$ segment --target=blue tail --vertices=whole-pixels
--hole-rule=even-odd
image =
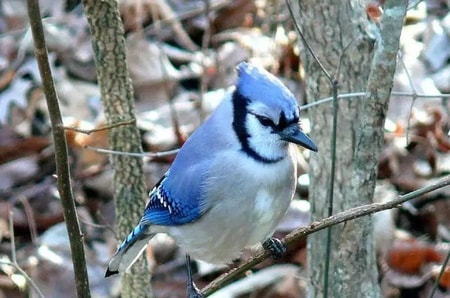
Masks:
[[[106,277],[126,271],[137,259],[141,254],[146,247],[149,241],[155,234],[147,234],[149,225],[142,224],[138,224],[130,234],[126,238],[121,244],[115,254],[111,259],[108,266],[105,276]]]

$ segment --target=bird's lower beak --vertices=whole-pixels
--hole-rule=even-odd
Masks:
[[[317,146],[314,143],[305,133],[303,133],[297,125],[293,125],[288,127],[282,131],[278,133],[281,137],[283,140],[300,145],[312,151],[317,152],[318,150]]]

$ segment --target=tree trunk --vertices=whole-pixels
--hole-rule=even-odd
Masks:
[[[133,95],[133,89],[129,75],[126,56],[123,25],[119,15],[117,0],[105,0],[101,1],[89,0],[83,0],[85,9],[93,39],[93,46],[95,55],[97,76],[100,86],[107,124],[119,123],[135,119]],[[122,155],[112,155],[111,159],[114,170],[114,194],[116,205],[116,218],[119,240],[124,239],[128,233],[136,225],[145,206],[146,188],[144,179],[142,158]],[[150,281],[151,277],[144,258],[141,257],[132,267],[130,272],[122,275],[122,297],[151,297]],[[140,135],[136,125],[125,125],[112,128],[109,132],[110,149],[125,152],[142,152]]]
[[[375,28],[375,24],[370,24],[360,1],[345,0],[337,1],[320,1],[304,0],[295,4],[293,8],[296,19],[308,43],[327,71],[336,77],[339,83],[339,93],[359,92],[366,91],[372,60],[375,40],[371,38],[370,30]],[[383,128],[396,62],[396,50],[390,60],[389,73],[385,74],[391,81],[386,84],[381,84],[377,87],[383,91],[383,96],[362,97],[339,101],[336,158],[336,173],[334,181],[334,195],[333,214],[357,206],[371,203],[376,180],[378,158],[384,139]],[[365,297],[380,297],[380,290],[378,285],[372,221],[371,217],[364,217],[332,228],[331,239],[331,251],[327,291],[331,297],[354,297],[363,295]],[[329,104],[313,108],[308,112],[312,123],[312,136],[319,148],[319,154],[313,154],[311,158],[311,177],[310,198],[313,220],[320,219],[328,216],[328,200],[330,188],[331,148],[331,140],[333,125],[333,107]],[[308,297],[324,297],[324,284],[327,230],[308,236],[308,261],[310,281],[308,292]],[[331,84],[305,47],[301,46],[301,56],[307,77],[307,94],[310,101],[332,96]],[[399,33],[397,37],[397,50]]]

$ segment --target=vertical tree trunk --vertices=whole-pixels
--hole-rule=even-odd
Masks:
[[[339,93],[357,92],[366,91],[371,65],[375,40],[371,38],[370,25],[360,1],[345,0],[337,1],[321,1],[303,0],[294,5],[295,17],[309,44],[328,72],[334,75],[339,83]],[[376,180],[378,158],[384,139],[383,128],[392,80],[386,85],[380,84],[379,88],[384,96],[363,97],[339,101],[336,159],[336,174],[334,184],[334,213],[360,205],[371,203]],[[371,217],[364,217],[332,228],[331,254],[328,289],[329,297],[354,297],[363,295],[365,297],[380,297],[380,291],[378,286],[372,222]],[[327,216],[331,160],[331,141],[333,121],[332,105],[321,105],[310,110],[313,139],[317,142],[320,152],[311,157],[311,177],[310,200],[312,205],[313,219],[319,219]],[[323,231],[308,237],[308,261],[310,278],[309,297],[324,297],[324,272],[327,232]],[[329,82],[311,55],[302,46],[301,53],[307,78],[307,93],[310,100],[331,96],[332,92]],[[389,59],[391,73],[385,73],[391,80],[395,69],[396,59],[395,55]],[[399,33],[397,37],[397,50]]]
[[[133,89],[129,75],[126,57],[123,25],[119,15],[117,0],[83,0],[83,2],[93,38],[93,47],[95,55],[97,76],[100,86],[107,124],[117,123],[130,120],[135,118],[133,95]],[[111,159],[114,169],[114,194],[116,206],[118,236],[123,240],[129,231],[136,225],[144,208],[145,203],[146,189],[143,171],[143,163],[141,158],[121,155],[113,155]],[[141,258],[131,269],[131,273],[122,274],[122,297],[151,297],[150,280],[150,275],[146,265],[145,259]],[[142,152],[140,135],[135,125],[128,125],[112,128],[109,132],[109,140],[112,150],[127,152]]]

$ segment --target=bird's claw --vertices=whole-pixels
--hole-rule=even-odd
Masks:
[[[191,284],[193,285],[188,286],[188,298],[205,298],[205,297],[198,289],[195,285],[196,284]]]
[[[205,298],[205,297],[196,286],[194,282],[193,281],[191,266],[190,257],[186,253],[187,278],[187,290],[188,298]]]
[[[286,245],[280,240],[276,238],[271,237],[267,239],[262,243],[263,248],[270,253],[271,257],[275,260],[279,259],[285,254],[286,250]]]

